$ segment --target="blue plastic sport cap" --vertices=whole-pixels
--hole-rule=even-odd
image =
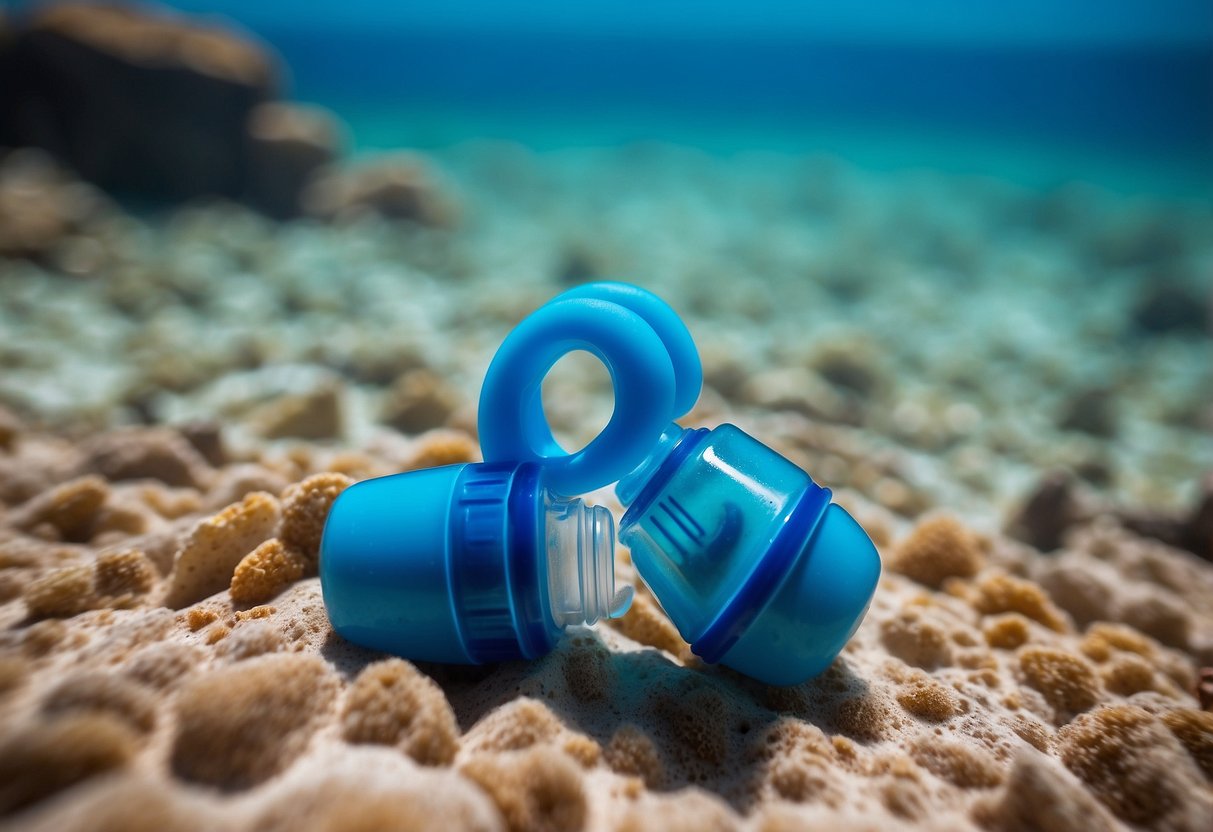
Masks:
[[[468,464],[441,467],[363,481],[345,490],[334,503],[326,523],[321,544],[320,569],[324,601],[333,626],[342,637],[357,644],[417,660],[453,663],[473,663],[537,657],[551,650],[560,631],[551,618],[546,564],[540,556],[544,507],[538,465]]]
[[[572,495],[590,492],[618,481],[646,457],[667,424],[692,409],[702,387],[702,368],[691,334],[676,313],[657,296],[639,287],[619,282],[596,282],[564,292],[522,320],[503,342],[486,373],[479,404],[478,432],[485,461],[541,463],[546,486],[558,493]],[[610,371],[616,403],[609,422],[595,439],[579,451],[567,454],[554,439],[543,410],[541,388],[544,376],[565,353],[582,349],[598,357]]]
[[[880,556],[861,527],[797,466],[737,428],[726,424],[711,431],[670,425],[647,460],[617,485],[616,494],[628,509],[620,525],[620,540],[630,547],[634,565],[694,652],[708,662],[719,662],[775,686],[797,684],[827,669],[860,624],[872,599],[880,573]]]

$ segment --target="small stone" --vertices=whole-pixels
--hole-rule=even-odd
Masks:
[[[975,586],[976,593],[972,600],[974,608],[984,616],[1014,612],[1043,625],[1056,632],[1065,632],[1070,629],[1069,621],[1056,605],[1055,606],[1038,584],[1005,574],[995,573],[983,578]]]
[[[337,438],[342,433],[341,390],[335,385],[326,385],[307,393],[286,395],[264,405],[250,415],[250,421],[261,435],[268,439],[279,439],[290,438],[320,440]]]
[[[0,451],[11,451],[14,447],[22,428],[20,420],[8,409],[0,405]]]
[[[556,278],[559,283],[566,286],[574,286],[600,279],[606,270],[602,262],[602,257],[590,249],[584,246],[574,246],[569,248],[564,252],[556,269]]]
[[[86,443],[84,450],[86,455],[82,468],[83,472],[99,474],[112,482],[141,479],[155,479],[173,487],[200,488],[209,477],[209,465],[185,438],[175,431],[164,428],[124,428],[104,434]]]
[[[1213,667],[1205,667],[1200,669],[1199,676],[1196,688],[1196,693],[1202,709],[1206,711],[1213,711]]]
[[[1132,309],[1131,318],[1133,326],[1138,332],[1148,335],[1157,335],[1177,333],[1200,333],[1209,327],[1207,303],[1195,290],[1174,279],[1146,280],[1143,292]]]
[[[741,398],[745,403],[762,409],[795,412],[811,418],[833,423],[856,424],[859,420],[859,414],[854,403],[815,373],[808,369],[800,367],[775,367],[752,375],[742,389]]]
[[[338,684],[328,664],[317,656],[290,654],[272,654],[255,657],[194,677],[186,683],[176,698],[177,717],[169,761],[175,774],[184,780],[232,791],[247,789],[264,781],[288,767],[304,749],[332,703]]]
[[[422,765],[433,766],[449,765],[459,749],[459,728],[450,704],[439,686],[411,664],[400,659],[388,659],[366,666],[351,685],[341,718],[343,735],[348,742],[394,746]]]
[[[1083,714],[1058,732],[1058,757],[1108,809],[1129,824],[1157,829],[1207,829],[1210,808],[1202,774],[1181,743],[1160,719],[1142,708],[1128,705],[1111,705]]]
[[[528,830],[579,830],[584,827],[589,810],[582,776],[573,760],[557,749],[542,746],[522,751],[478,755],[468,760],[460,769],[461,773],[481,787],[495,802],[510,832],[524,832]]]
[[[1116,516],[1125,528],[1142,537],[1153,538],[1175,548],[1186,549],[1204,560],[1213,561],[1213,474],[1209,474],[1202,483],[1201,489],[1191,509],[1186,512],[1168,511],[1154,508],[1117,510]]]
[[[1117,428],[1116,400],[1113,393],[1104,388],[1092,388],[1076,393],[1064,402],[1058,424],[1063,430],[1078,431],[1102,438],[1110,438],[1116,434]]]
[[[388,219],[405,220],[428,226],[443,227],[454,225],[456,210],[452,201],[439,186],[430,167],[419,155],[399,153],[334,170],[313,180],[303,192],[302,203],[307,213],[318,218],[343,222],[356,219],[367,214],[376,214]]]
[[[298,395],[285,395],[262,406],[250,416],[249,420],[266,439],[334,439],[341,435],[342,424],[341,411],[341,387],[327,385]]]
[[[406,434],[419,434],[428,430],[444,426],[459,407],[460,399],[457,393],[439,376],[427,369],[418,369],[406,373],[397,381],[389,393],[382,411],[381,421]]]
[[[177,430],[188,443],[212,466],[218,468],[229,462],[223,440],[221,426],[216,422],[204,420],[197,420],[178,426]]]
[[[204,506],[211,510],[218,510],[232,503],[238,502],[251,493],[258,491],[270,493],[281,493],[289,484],[288,479],[276,471],[254,462],[227,466],[219,471],[207,496]]]
[[[81,235],[93,231],[101,220],[117,212],[100,193],[69,175],[48,155],[40,150],[27,147],[0,157],[0,257],[33,259],[54,266],[62,247],[85,240]],[[0,145],[7,144],[3,139],[5,113],[0,110]],[[5,71],[6,79],[12,73]]]
[[[1030,544],[1041,551],[1050,552],[1059,548],[1068,529],[1080,519],[1082,512],[1071,477],[1066,472],[1053,472],[1043,478],[1018,510],[1008,525],[1007,530],[1012,537]]]
[[[1100,694],[1098,678],[1090,664],[1080,656],[1053,647],[1024,647],[1019,654],[1019,668],[1026,684],[1040,692],[1057,713],[1059,725],[1065,723],[1075,714],[1088,710],[1098,702]]]
[[[335,115],[323,108],[276,101],[260,104],[252,110],[248,124],[250,162],[248,184],[248,199],[253,206],[275,219],[289,219],[303,214],[302,196],[311,179],[340,156],[343,129]]]
[[[10,515],[10,523],[16,528],[32,533],[44,525],[52,528],[63,540],[81,542],[88,540],[91,535],[93,525],[100,510],[110,496],[110,490],[104,480],[96,476],[86,476],[60,485],[31,499]]]
[[[867,341],[852,340],[832,341],[818,348],[810,360],[811,367],[824,379],[839,389],[864,399],[874,397],[884,385],[884,375],[878,364],[878,358],[874,349]]]
[[[1209,474],[1203,479],[1201,492],[1186,520],[1182,538],[1183,546],[1198,556],[1208,561],[1213,561],[1213,474]]]

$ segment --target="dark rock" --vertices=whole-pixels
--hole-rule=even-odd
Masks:
[[[1157,540],[1175,548],[1182,548],[1185,529],[1184,520],[1177,514],[1157,511],[1121,509],[1117,513],[1117,518],[1123,527],[1140,536]]]
[[[376,214],[388,219],[405,220],[432,227],[449,227],[456,219],[455,206],[438,185],[429,165],[420,157],[405,152],[333,170],[313,180],[304,192],[303,203],[307,213],[318,218],[343,222],[368,214]]]
[[[574,247],[565,251],[557,270],[557,281],[563,285],[574,286],[593,281],[601,277],[603,270],[599,259],[586,249],[579,247]]]
[[[1081,519],[1084,513],[1075,491],[1074,481],[1067,472],[1052,472],[1043,478],[1015,514],[1007,527],[1008,534],[1045,552],[1056,550],[1061,546],[1065,535],[1069,528]]]
[[[201,488],[210,476],[210,468],[205,459],[177,432],[166,428],[152,427],[130,427],[117,429],[94,437],[83,444],[85,458],[80,474],[99,474],[112,482],[145,479],[155,479],[173,487]]]
[[[213,467],[219,468],[227,464],[229,460],[223,440],[222,429],[216,422],[205,420],[197,420],[178,426],[177,430],[196,451]]]
[[[1186,513],[1151,510],[1135,510],[1123,509],[1117,512],[1117,517],[1123,526],[1138,535],[1158,540],[1172,547],[1189,551],[1203,559],[1213,562],[1213,473],[1204,479],[1201,491],[1191,509]]]
[[[1198,681],[1196,687],[1197,696],[1203,711],[1213,711],[1213,668],[1210,667],[1200,668]]]
[[[764,410],[797,412],[813,420],[855,425],[860,423],[862,415],[855,401],[837,390],[818,375],[805,368],[776,366],[749,376],[740,390],[740,401]]]
[[[3,59],[5,106],[0,107],[0,144],[43,147],[76,170],[81,176],[109,190],[155,198],[182,199],[204,194],[240,196],[249,172],[247,127],[253,108],[277,94],[279,67],[266,49],[243,34],[199,23],[150,7],[68,3],[40,7],[11,38]]]
[[[1135,216],[1122,218],[1119,222],[1099,223],[1088,242],[1088,250],[1098,264],[1106,268],[1155,267],[1161,265],[1171,265],[1182,260],[1187,248],[1182,223],[1177,221],[1175,216],[1156,209],[1150,209]]]
[[[1209,324],[1208,300],[1193,289],[1178,281],[1165,279],[1149,282],[1132,311],[1132,323],[1139,332],[1151,335],[1182,332],[1199,333],[1205,331]]]
[[[1186,520],[1184,532],[1184,547],[1206,560],[1213,562],[1213,474],[1205,476],[1200,496]]]
[[[853,303],[861,300],[871,291],[871,276],[863,267],[849,262],[836,262],[823,269],[815,279],[837,300],[844,303]]]
[[[1097,457],[1089,457],[1075,464],[1074,470],[1077,475],[1090,484],[1100,488],[1109,488],[1115,480],[1115,472],[1109,460]]]
[[[877,394],[884,384],[884,378],[874,349],[867,342],[844,341],[820,346],[810,359],[811,368],[837,388],[866,399]]]
[[[302,196],[311,179],[322,169],[336,160],[341,150],[343,129],[334,115],[322,108],[277,102],[260,104],[253,110],[248,124],[250,165],[247,196],[249,203],[271,217],[283,220],[303,214]]]
[[[735,350],[729,348],[721,342],[707,342],[700,351],[705,384],[730,401],[736,401],[743,397],[746,385],[752,373],[751,369]]]
[[[1117,428],[1117,419],[1115,397],[1110,391],[1102,388],[1093,388],[1078,392],[1067,400],[1063,405],[1058,424],[1062,429],[1079,431],[1103,438],[1109,438],[1115,435]]]

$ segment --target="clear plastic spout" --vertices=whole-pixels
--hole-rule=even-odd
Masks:
[[[604,507],[586,505],[581,499],[563,500],[548,494],[546,501],[546,547],[548,562],[548,585],[552,615],[556,625],[562,628],[577,624],[592,624],[602,618],[616,618],[625,614],[632,602],[633,588],[628,586],[617,589],[615,585],[614,560],[615,529],[612,514]]]

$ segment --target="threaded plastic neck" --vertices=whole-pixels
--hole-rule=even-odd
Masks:
[[[616,590],[613,559],[615,538],[613,517],[605,507],[586,505],[581,499],[563,500],[549,495],[546,508],[546,545],[548,561],[548,583],[552,616],[557,626],[564,627],[580,624],[591,624],[602,618],[619,616],[625,613],[630,605],[633,593],[631,586]]]

